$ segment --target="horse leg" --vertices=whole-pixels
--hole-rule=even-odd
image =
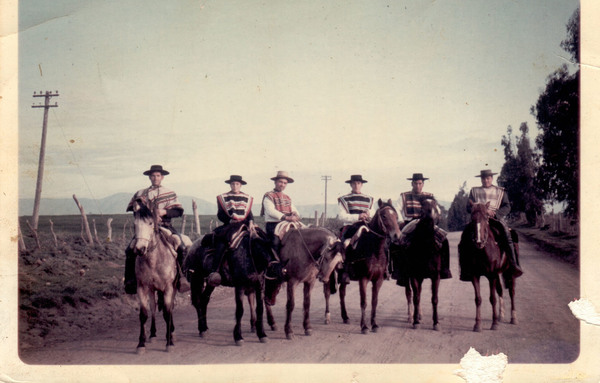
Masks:
[[[254,333],[256,330],[256,292],[254,291],[247,294],[247,298],[251,315],[250,322],[250,332]]]
[[[244,309],[243,308],[243,298],[244,292],[241,287],[235,286],[235,298],[236,310],[235,312],[236,322],[233,333],[234,339],[236,346],[242,346],[244,341],[242,336],[241,325],[241,320],[243,316]]]
[[[315,282],[315,280],[304,283],[304,292],[303,297],[304,295],[303,306],[303,326],[305,331],[305,335],[308,336],[312,335],[312,327],[310,321],[309,312],[310,314],[310,308],[311,292]]]
[[[272,306],[268,304],[265,301],[265,309],[268,323],[272,331],[276,331],[278,328],[278,327],[274,319],[272,312]]]
[[[414,310],[412,294],[413,293],[409,283],[405,288],[405,293],[407,304],[407,322],[410,323],[412,319],[414,312]]]
[[[156,306],[156,302],[153,298],[149,300],[150,305],[151,319],[150,334],[148,340],[147,338],[147,343],[151,343],[154,337],[155,339],[156,337],[156,322],[155,318],[157,309]]]
[[[505,301],[503,295],[502,280],[500,279],[499,278],[496,284],[496,292],[498,296],[499,316],[499,321],[503,320],[505,316]]]
[[[431,279],[432,283],[432,297],[431,299],[433,311],[433,329],[436,331],[440,331],[440,327],[438,317],[438,296],[439,290],[440,278],[439,276]]]
[[[422,286],[422,279],[418,278],[411,277],[409,280],[410,285],[413,292],[413,304],[414,308],[413,319],[413,328],[417,330],[420,326],[421,314],[420,305],[420,301]]]
[[[199,298],[199,305],[200,309],[199,316],[198,328],[200,337],[202,338],[208,329],[207,322],[207,307],[210,300],[210,297],[215,288],[207,283]]]
[[[173,315],[173,311],[175,295],[175,289],[173,285],[169,285],[164,293],[163,317],[165,321],[166,327],[166,351],[169,352],[174,345],[173,333],[174,331]]]
[[[138,286],[137,292],[140,308],[139,318],[140,322],[140,327],[139,342],[137,346],[137,354],[143,354],[145,351],[146,336],[145,331],[145,325],[148,318],[149,306],[149,293],[148,289],[144,287]]]
[[[516,288],[515,287],[516,280],[517,279],[512,276],[508,279],[508,286],[509,294],[511,301],[511,321],[510,323],[515,325],[518,324],[517,316],[516,312],[515,299]]]
[[[473,331],[477,332],[481,332],[481,307],[482,301],[480,293],[480,276],[473,276],[472,283],[474,288],[475,294],[476,314],[475,323]]]
[[[372,282],[372,299],[371,304],[372,302],[371,313],[371,332],[377,332],[379,327],[376,322],[376,315],[378,300],[378,294],[383,282],[383,278],[378,278],[376,281]]]
[[[339,288],[340,308],[341,312],[341,316],[343,320],[343,323],[347,324],[349,323],[349,319],[346,308],[345,301],[346,291],[346,287],[349,285],[345,283],[340,283]]]
[[[368,281],[366,277],[364,277],[359,280],[360,302],[361,314],[361,320],[360,325],[362,334],[368,334],[368,327],[366,324],[366,320],[365,315],[366,317],[367,296],[366,292],[367,286]]]
[[[331,292],[330,288],[329,283],[323,283],[323,290],[325,301],[325,311],[324,324],[329,324],[331,323],[331,319],[329,303]]]
[[[292,315],[295,305],[294,291],[295,289],[296,283],[291,281],[287,281],[287,291],[286,314],[286,322],[284,328],[285,333],[288,340],[294,339],[294,334],[291,323]]]
[[[494,275],[494,277],[491,277],[489,280],[490,298],[489,298],[492,308],[492,321],[491,330],[498,330],[498,317],[499,317],[498,313],[496,293],[497,284],[499,284],[498,275]]]
[[[256,302],[256,313],[255,317],[256,333],[261,343],[267,343],[268,339],[264,329],[264,324],[263,320],[264,314],[264,306],[263,287],[260,282],[256,282],[254,286],[254,295]],[[254,312],[251,308],[252,314],[254,314]]]

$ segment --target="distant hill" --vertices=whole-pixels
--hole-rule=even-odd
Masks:
[[[87,214],[126,214],[125,209],[134,193],[118,193],[104,198],[95,200],[88,198],[77,198]],[[41,198],[39,215],[77,215],[81,213],[72,198],[61,198],[57,199],[49,198]],[[202,215],[215,214],[217,209],[216,204],[202,199],[188,196],[178,196],[180,202],[183,206],[186,214],[192,214],[192,200],[196,201],[198,208],[198,214]],[[32,216],[34,200],[31,198],[21,198],[19,201],[19,216]]]

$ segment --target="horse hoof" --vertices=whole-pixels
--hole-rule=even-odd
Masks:
[[[480,325],[475,325],[473,329],[474,332],[481,332],[481,328]]]
[[[287,335],[286,333],[286,338],[289,340],[294,340],[295,337],[293,333],[288,333]]]
[[[367,328],[363,328],[361,331],[362,334],[367,334],[369,333],[369,329]]]
[[[439,324],[436,324],[433,326],[433,330],[436,331],[441,331],[441,328]]]
[[[276,331],[278,330],[278,326],[275,324],[271,325],[270,327],[272,331]]]
[[[238,340],[236,340],[235,343],[236,346],[243,346],[244,342],[244,340],[242,339]]]
[[[345,324],[349,324],[350,322],[348,318],[344,319],[343,320],[344,325]]]
[[[264,336],[266,337],[259,338],[260,343],[268,343],[268,337]]]
[[[144,347],[138,347],[136,350],[137,355],[141,355],[145,354],[146,348]]]
[[[305,329],[305,335],[307,336],[311,336],[313,332],[313,330],[311,329]]]
[[[205,332],[199,332],[199,336],[200,338],[204,338],[205,334]]]
[[[165,351],[168,353],[172,351],[174,347],[174,345],[167,345]]]
[[[516,325],[518,324],[518,320],[516,318],[512,318],[510,322],[511,324]]]
[[[491,326],[490,330],[496,330],[498,329],[498,325],[499,324],[495,323]]]
[[[377,333],[379,328],[378,326],[373,326],[371,330],[373,333]]]
[[[420,327],[420,323],[413,323],[413,329],[419,329]]]

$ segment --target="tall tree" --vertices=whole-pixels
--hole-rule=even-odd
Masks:
[[[471,217],[467,211],[468,194],[465,189],[466,187],[466,181],[465,181],[455,196],[451,205],[448,212],[447,225],[449,231],[462,231],[469,222]]]
[[[541,164],[536,181],[539,188],[543,190],[542,197],[551,202],[556,201],[565,203],[567,213],[573,216],[577,216],[578,208],[579,174],[579,83],[580,75],[578,70],[571,74],[566,64],[548,76],[545,90],[540,96],[536,104],[531,108],[531,112],[536,118],[540,133],[536,140],[537,147],[541,152]],[[561,43],[561,47],[571,54],[572,58],[578,62],[579,58],[579,9],[577,9],[567,24],[567,39]]]
[[[507,135],[502,137],[501,143],[504,147],[505,162],[502,168],[498,181],[499,185],[505,188],[511,202],[511,214],[515,215],[523,212],[529,224],[535,224],[537,215],[543,213],[543,202],[540,196],[540,191],[535,182],[536,176],[539,166],[539,156],[532,148],[528,134],[529,128],[526,122],[523,122],[519,128],[521,135],[515,137],[515,143],[513,144],[512,135],[512,126],[507,127]],[[512,149],[514,145],[516,152]]]

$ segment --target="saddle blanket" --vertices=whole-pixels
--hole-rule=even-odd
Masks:
[[[291,222],[283,221],[285,222],[281,222],[275,227],[274,234],[281,240],[282,240],[286,233],[292,229],[299,229],[307,226],[300,222]]]
[[[404,246],[409,246],[411,237],[410,235],[415,229],[417,225],[420,220],[416,219],[409,222],[401,231],[402,235],[400,239],[400,243]],[[436,247],[441,248],[444,241],[446,240],[447,232],[437,226],[435,226],[434,238],[436,242]]]
[[[184,235],[173,234],[170,230],[162,227],[160,229],[167,241],[171,246],[169,249],[173,256],[177,257],[176,249],[179,247],[182,242],[187,247],[191,246],[192,242],[188,236]]]
[[[357,244],[359,239],[364,232],[369,232],[370,230],[366,225],[362,225],[352,237],[345,240],[344,243],[344,248],[346,248],[351,245],[353,249],[356,249]]]

